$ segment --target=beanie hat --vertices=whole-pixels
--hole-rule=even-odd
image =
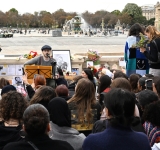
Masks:
[[[2,88],[1,95],[2,95],[9,92],[10,91],[17,91],[15,87],[12,85],[7,85]]]
[[[44,45],[41,49],[42,51],[46,49],[47,50],[51,50],[52,48],[48,45]]]

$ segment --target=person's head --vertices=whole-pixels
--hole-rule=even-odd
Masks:
[[[138,81],[138,90],[141,91],[146,89],[145,82],[147,78],[148,77],[141,77]]]
[[[131,91],[131,86],[128,80],[124,78],[117,78],[113,80],[111,84],[111,89],[115,88],[119,88],[126,89],[130,91]]]
[[[131,74],[129,78],[129,80],[131,87],[131,91],[135,93],[139,92],[138,91],[138,83],[137,85],[139,78],[140,77],[136,74]]]
[[[14,91],[11,91],[7,93],[2,95],[2,99],[0,101],[0,109],[1,117],[6,121],[10,119],[10,118],[19,120],[20,122],[22,119],[23,113],[24,111],[27,107],[27,103],[22,94],[18,92]]]
[[[76,75],[73,79],[74,82],[78,82],[78,80],[83,79],[81,78],[85,78],[80,75]]]
[[[145,33],[149,39],[150,40],[154,39],[155,38],[160,37],[160,33],[156,28],[156,27],[150,25],[146,27],[145,32]]]
[[[59,97],[64,96],[68,96],[69,92],[68,87],[67,89],[66,85],[62,84],[60,85],[58,85],[55,90],[56,93]]]
[[[2,95],[9,92],[10,91],[17,91],[15,87],[12,85],[7,85],[2,88],[1,95]]]
[[[50,121],[49,114],[47,110],[43,105],[39,104],[33,104],[29,106],[24,112],[23,117],[24,127],[23,127],[25,132],[31,137],[35,137],[43,135],[48,133],[50,129],[49,123]]]
[[[135,104],[135,99],[132,93],[127,90],[122,89],[118,88],[116,88],[111,90],[110,90],[106,95],[104,99],[105,108],[106,112],[106,115],[109,120],[109,121],[113,127],[114,126],[119,125],[119,124],[125,126],[130,126],[132,122],[134,114]]]
[[[8,80],[4,78],[0,78],[0,88],[1,90],[4,86],[9,85],[10,85],[9,81]]]
[[[39,74],[35,74],[34,77],[35,90],[36,89],[37,89],[42,86],[45,85],[46,85],[46,80],[44,76]]]
[[[90,80],[93,80],[93,74],[91,70],[92,69],[83,69],[82,74],[81,73],[82,77],[87,78]]]
[[[160,109],[160,101],[155,101],[157,102],[152,103],[145,107],[145,109],[142,117],[144,121],[150,122],[153,126],[158,126],[159,128],[160,124],[160,118],[159,120]]]
[[[47,58],[51,56],[51,50],[52,48],[48,45],[44,45],[41,49],[44,57]]]
[[[126,74],[121,71],[119,71],[117,70],[114,74],[114,79],[119,78],[124,78],[128,80],[128,78]]]
[[[152,91],[150,90],[144,90],[140,92],[138,96],[138,100],[142,110],[143,111],[147,105],[154,102],[159,100],[157,95]]]
[[[136,23],[132,25],[129,31],[128,36],[139,36],[140,33],[144,34],[144,30],[142,26],[138,23]]]
[[[143,77],[152,78],[155,76],[151,74],[146,74],[144,75],[143,76]]]
[[[84,112],[86,109],[86,117],[89,122],[92,118],[91,111],[91,105],[95,103],[96,102],[95,95],[95,89],[93,84],[89,79],[83,78],[79,80],[77,84],[75,89],[75,93],[72,98],[67,102],[71,103],[69,102],[75,102],[77,104],[79,117],[84,116]]]
[[[39,103],[43,105],[47,108],[48,108],[48,105],[49,101],[55,97],[56,97],[56,95],[55,91],[52,87],[48,86],[43,86],[39,88],[35,93],[31,99],[30,104],[34,104]]]
[[[50,120],[54,123],[61,127],[65,126],[67,127],[71,127],[71,113],[68,107],[68,105],[65,99],[59,97],[55,97],[57,98],[54,98],[50,101],[48,105],[48,109],[50,116]]]
[[[155,76],[153,79],[153,92],[155,92],[160,98],[160,77],[159,76]]]
[[[110,87],[111,82],[111,78],[107,75],[103,75],[105,76],[101,76],[99,80],[99,93],[103,92],[106,88]]]

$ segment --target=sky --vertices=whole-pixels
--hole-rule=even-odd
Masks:
[[[36,11],[40,11],[45,10],[51,13],[54,12],[59,9],[63,9],[66,12],[76,12],[80,14],[81,13],[85,12],[86,10],[92,13],[96,12],[98,10],[105,10],[109,12],[113,11],[114,10],[118,10],[122,11],[127,3],[134,3],[140,6],[148,4],[152,4],[154,5],[159,1],[157,0],[144,0],[146,1],[138,0],[131,1],[129,0],[86,0],[0,0],[2,1],[1,4],[0,10],[3,12],[5,12],[13,8],[17,9],[20,14],[27,13],[25,12],[32,13],[32,14]]]

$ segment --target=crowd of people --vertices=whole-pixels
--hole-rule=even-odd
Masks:
[[[138,24],[134,24],[130,29],[125,48],[126,73],[116,69],[110,70],[104,66],[98,69],[96,73],[89,68],[84,68],[81,75],[76,75],[70,83],[66,80],[62,70],[56,68],[56,65],[54,65],[55,72],[53,80],[47,80],[43,75],[35,74],[31,85],[27,79],[27,74],[23,74],[24,91],[20,90],[4,78],[0,78],[0,88],[1,92],[0,109],[0,150],[34,150],[49,150],[53,149],[60,150],[115,150],[156,150],[160,149],[160,121],[159,117],[160,111],[160,80],[158,55],[159,35],[158,31],[154,27],[149,26],[144,29]],[[33,64],[40,65],[49,65],[55,60],[50,58],[51,47],[46,45],[42,47],[42,56],[40,56],[28,61],[23,65],[29,65]],[[145,47],[131,47],[139,38],[138,36],[140,32],[148,36],[150,43]],[[152,41],[157,42],[156,46]],[[54,84],[50,83],[54,80]]]

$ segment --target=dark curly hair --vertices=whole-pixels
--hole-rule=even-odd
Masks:
[[[160,101],[155,101],[157,102],[152,103],[145,107],[145,109],[142,117],[143,119],[144,120],[150,122],[152,125],[156,126],[160,126],[160,116],[159,118],[160,110]]]
[[[27,101],[26,101],[21,93],[15,91],[11,91],[9,92],[5,94],[4,93],[0,102],[0,110],[1,116],[3,119],[3,120],[7,121],[11,118],[16,119],[20,121],[21,121],[22,117],[23,117],[23,113],[27,107],[28,105]]]

